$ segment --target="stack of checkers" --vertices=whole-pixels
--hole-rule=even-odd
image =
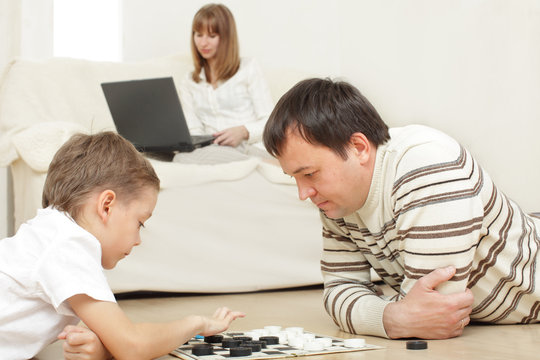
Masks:
[[[349,339],[340,339],[323,336],[303,331],[303,328],[295,327],[283,329],[278,326],[268,326],[263,329],[259,329],[243,332],[227,332],[222,335],[206,336],[203,341],[202,337],[193,339],[171,353],[171,354],[183,359],[225,359],[230,357],[252,359],[271,359],[302,355],[309,355],[355,351],[375,349],[381,347],[366,344],[364,340],[359,338]]]

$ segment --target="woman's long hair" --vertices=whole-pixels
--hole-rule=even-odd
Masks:
[[[240,65],[239,46],[235,21],[233,15],[227,7],[221,4],[209,4],[204,6],[195,14],[192,25],[191,44],[192,55],[195,69],[192,75],[193,80],[197,83],[201,81],[200,74],[203,68],[208,82],[230,79],[238,70]],[[216,65],[215,72],[211,75],[208,63],[200,54],[195,46],[194,35],[196,32],[201,33],[206,32],[209,34],[218,34],[220,38],[218,48],[216,54]],[[213,75],[215,79],[209,78]]]

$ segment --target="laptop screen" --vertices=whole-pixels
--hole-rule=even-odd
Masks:
[[[159,78],[102,83],[101,85],[118,133],[130,141],[141,151],[168,151],[181,150],[192,146],[191,138],[178,95],[172,77]]]

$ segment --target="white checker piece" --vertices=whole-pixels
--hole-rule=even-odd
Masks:
[[[368,350],[381,349],[382,347],[365,343],[364,339],[354,339],[351,343],[364,344],[362,347],[351,347],[350,341],[345,346],[345,339],[326,336],[303,331],[298,328],[290,334],[290,339],[283,341],[280,336],[280,344],[272,345],[268,345],[259,352],[253,352],[250,356],[231,357],[229,353],[229,349],[221,347],[220,343],[214,344],[214,354],[196,356],[191,353],[192,345],[204,343],[203,340],[193,338],[186,344],[178,348],[169,354],[185,360],[207,360],[238,359],[256,359],[260,360],[269,359],[287,358],[299,356],[320,355],[344,352],[363,351]],[[225,337],[246,336],[255,332],[260,332],[260,329],[246,331],[231,331],[222,333]],[[278,336],[277,331],[270,331],[270,335],[274,336]]]

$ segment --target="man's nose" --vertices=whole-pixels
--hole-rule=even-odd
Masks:
[[[306,184],[302,184],[297,182],[298,191],[299,199],[303,201],[308,199],[316,194],[316,190],[311,186]]]

